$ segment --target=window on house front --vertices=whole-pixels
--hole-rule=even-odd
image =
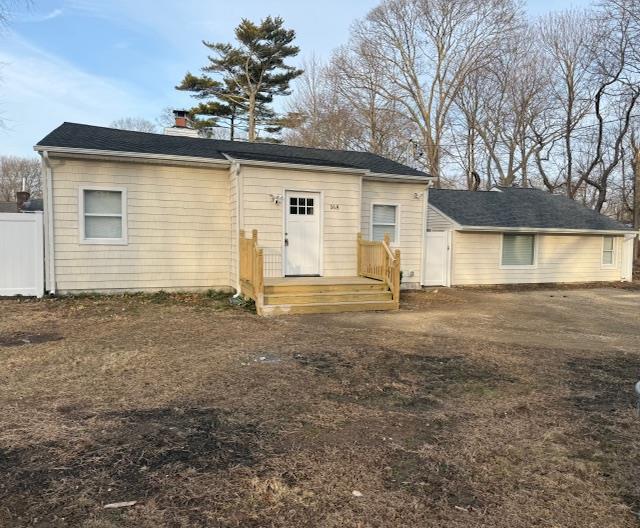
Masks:
[[[124,190],[118,189],[89,189],[85,188],[80,190],[81,214],[81,241],[86,243],[117,244],[126,243],[126,194]]]
[[[613,265],[615,261],[614,248],[614,236],[604,236],[603,239],[603,244],[602,265]]]
[[[503,237],[501,262],[502,266],[533,266],[535,263],[535,235],[520,235],[504,234]]]
[[[384,235],[389,234],[391,242],[396,242],[398,237],[397,234],[397,205],[374,204],[372,211],[372,234],[371,239],[377,241],[384,240]]]

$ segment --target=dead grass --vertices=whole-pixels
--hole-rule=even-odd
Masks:
[[[632,383],[640,376],[640,354],[634,347],[590,351],[577,348],[517,345],[466,335],[463,323],[452,335],[438,336],[379,327],[350,326],[344,316],[257,318],[250,310],[230,306],[223,295],[160,294],[0,302],[0,508],[0,526],[80,527],[89,528],[218,526],[223,527],[411,527],[420,526],[571,527],[636,526],[640,500],[638,460],[640,453],[640,423],[633,413]],[[464,322],[464,311],[490,310],[492,293],[441,290],[441,301],[451,304]],[[407,295],[404,308],[429,317],[434,293]],[[138,500],[134,507],[104,511],[104,503]]]

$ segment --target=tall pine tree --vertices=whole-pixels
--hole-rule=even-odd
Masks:
[[[197,77],[188,72],[177,89],[192,92],[196,98],[204,101],[190,110],[196,124],[200,128],[219,126],[220,120],[228,121],[233,140],[240,120],[246,120],[247,136],[248,141],[256,141],[259,126],[269,133],[279,130],[277,117],[270,106],[275,96],[290,95],[290,82],[304,72],[286,63],[286,59],[297,56],[299,48],[292,44],[295,38],[295,31],[283,28],[284,20],[279,17],[267,17],[258,25],[244,18],[235,30],[236,44],[203,42],[213,53],[209,58],[209,64],[202,68],[204,75]]]

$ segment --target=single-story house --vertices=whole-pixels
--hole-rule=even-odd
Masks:
[[[626,281],[632,278],[633,241],[637,234],[630,228],[579,204],[569,198],[530,188],[497,188],[490,191],[430,190],[427,223],[424,285],[492,285],[497,284]]]
[[[373,154],[199,138],[176,134],[154,134],[68,123],[63,124],[40,141],[35,148],[43,158],[46,234],[46,289],[51,292],[114,292],[134,290],[226,289],[240,291],[256,299],[260,313],[303,312],[397,308],[401,276],[403,288],[421,288],[427,193],[430,178],[426,173]]]
[[[174,131],[185,125],[177,119],[169,134],[155,134],[68,123],[64,123],[35,145],[43,160],[45,226],[46,290],[53,293],[220,289],[239,292],[254,299],[260,314],[396,309],[400,290],[435,284],[441,285],[589,280],[629,280],[626,252],[632,233],[623,226],[569,201],[529,189],[473,193],[429,189],[432,178],[423,172],[371,153],[304,148],[277,144],[236,142],[201,138]]]

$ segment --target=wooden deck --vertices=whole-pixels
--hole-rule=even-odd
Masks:
[[[297,277],[265,278],[264,285],[264,305],[262,309],[263,315],[318,313],[333,313],[355,311],[390,310],[397,309],[397,304],[392,300],[392,296],[386,284],[382,281],[361,277]]]
[[[382,310],[395,310],[399,308],[400,286],[400,250],[391,251],[389,238],[386,234],[383,241],[365,241],[359,233],[357,239],[357,276],[349,277],[293,277],[271,278],[265,277],[264,260],[264,250],[258,245],[258,232],[254,229],[250,238],[246,238],[244,230],[239,231],[239,283],[241,293],[255,301],[257,313],[263,315],[310,313],[323,313]]]
[[[264,282],[265,286],[296,285],[339,285],[362,284],[373,284],[378,285],[382,282],[380,281],[364,277],[327,277],[305,276],[297,276],[293,277],[264,278]]]

